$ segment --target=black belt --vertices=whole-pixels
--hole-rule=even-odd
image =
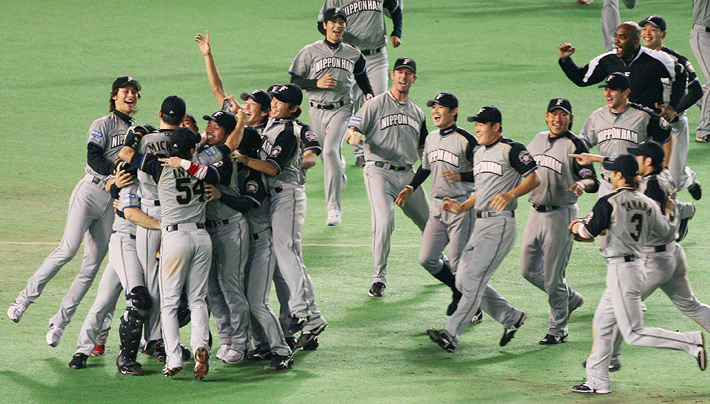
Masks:
[[[259,238],[259,237],[258,233],[255,233],[250,236],[252,240],[258,240]]]
[[[93,183],[96,184],[100,184],[102,181],[103,180],[97,177],[93,177],[92,180]]]
[[[411,169],[411,166],[395,166],[389,163],[378,161],[374,162],[374,163],[376,167],[384,168],[392,170],[398,172],[407,171]]]
[[[136,236],[131,234],[128,234],[124,233],[124,234],[129,236],[132,239],[136,239]],[[112,231],[112,233],[116,233],[116,231]]]
[[[655,246],[654,248],[654,252],[665,252],[667,250],[666,245],[662,245],[660,246]]]
[[[272,189],[273,193],[279,193],[283,191],[283,188],[279,186],[280,187],[276,187]]]
[[[705,32],[710,32],[710,27],[705,27]],[[364,55],[364,52],[363,53]]]
[[[318,109],[325,110],[332,110],[343,106],[346,104],[344,101],[340,101],[335,103],[329,104],[320,104],[310,101],[310,106]]]
[[[532,204],[533,209],[534,209],[539,212],[548,212],[559,209],[560,208],[559,206],[549,205],[544,205]]]
[[[215,221],[211,220],[207,220],[204,225],[208,228],[214,228],[223,225],[229,224],[229,219],[225,219],[223,220]]]
[[[635,256],[631,255],[628,255],[623,257],[625,262],[634,262],[635,260]]]
[[[165,228],[165,231],[169,232],[173,231],[180,230],[180,227],[184,225],[176,224],[178,225],[170,225]],[[205,229],[205,225],[202,223],[194,223],[194,224],[197,228],[198,229]]]
[[[159,200],[151,200],[145,199],[147,200],[141,200],[141,203],[151,207],[157,207],[161,206]]]
[[[514,211],[476,211],[475,214],[476,218],[480,218],[499,217],[515,217],[515,215]]]
[[[369,50],[362,50],[361,53],[366,56],[367,56],[379,53],[383,51],[384,47],[380,47],[380,48]]]

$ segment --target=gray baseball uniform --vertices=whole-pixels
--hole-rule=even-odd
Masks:
[[[589,151],[580,139],[569,131],[558,137],[551,136],[550,131],[543,131],[536,135],[527,148],[535,160],[538,167],[537,174],[541,184],[531,191],[529,198],[532,208],[523,234],[521,260],[521,272],[524,278],[541,290],[547,293],[550,310],[548,325],[548,334],[557,337],[564,337],[568,336],[567,325],[570,310],[578,307],[583,301],[583,297],[567,286],[565,279],[565,271],[571,254],[573,241],[566,227],[578,215],[577,196],[572,192],[567,190],[575,181],[590,178],[597,182],[593,165],[582,166],[569,156],[572,153],[585,153]],[[596,192],[596,187],[589,192]]]
[[[470,323],[473,316],[480,307],[507,328],[514,327],[525,314],[511,305],[491,287],[487,284],[494,272],[511,249],[517,236],[517,225],[513,215],[517,205],[517,199],[512,199],[504,211],[493,211],[489,201],[496,195],[507,192],[518,186],[522,178],[531,174],[536,170],[535,162],[523,145],[501,136],[498,142],[479,148],[474,155],[475,206],[476,220],[473,233],[465,247],[460,262],[464,264],[458,271],[456,277],[456,286],[463,295],[456,310],[448,319],[445,330],[455,347],[458,343],[460,335]],[[480,303],[485,299],[488,303],[488,307]]]
[[[668,123],[652,110],[630,102],[629,107],[623,112],[619,114],[613,114],[607,106],[602,107],[593,112],[585,122],[584,126],[578,137],[583,140],[590,149],[594,146],[598,146],[599,154],[613,158],[627,151],[629,147],[635,147],[647,140],[654,140],[662,144],[669,140],[671,129]],[[600,197],[607,195],[612,191],[610,183],[608,170],[602,168],[599,192]]]
[[[292,82],[298,83],[305,91],[311,107],[309,111],[311,126],[323,148],[324,182],[327,210],[342,211],[342,191],[344,187],[344,165],[341,149],[348,121],[352,114],[352,103],[351,94],[357,76],[364,76],[367,83],[365,90],[371,92],[365,71],[365,60],[360,51],[352,45],[341,42],[334,45],[326,40],[320,40],[305,47],[297,54],[291,65],[289,72],[293,77]],[[315,81],[330,73],[337,82],[336,87],[331,89],[316,88]]]
[[[670,222],[663,217],[657,203],[637,190],[624,187],[616,189],[613,193],[599,199],[593,209],[591,221],[578,232],[594,238],[606,229],[608,242],[603,251],[607,264],[606,288],[595,312],[593,323],[594,329],[592,351],[586,363],[587,386],[596,390],[611,391],[611,382],[608,368],[613,345],[612,334],[617,326],[627,344],[641,346],[678,350],[694,355],[702,341],[702,334],[698,332],[679,333],[657,328],[644,326],[641,305],[641,293],[644,288],[645,277],[639,261],[643,253],[642,247],[654,236],[665,236],[672,230]]]
[[[700,63],[700,67],[706,77],[706,82],[703,86],[704,94],[702,101],[702,107],[701,118],[696,131],[696,139],[703,141],[710,139],[710,99],[707,94],[710,93],[710,51],[710,1],[706,0],[693,0],[693,18],[694,24],[689,37],[690,46],[696,59]]]
[[[616,28],[621,24],[619,9],[619,0],[603,0],[603,4],[601,12],[601,30],[604,47],[608,52],[614,50],[614,36]],[[631,9],[634,8],[637,0],[623,0],[626,6]]]
[[[409,98],[404,102],[397,101],[389,91],[372,98],[352,117],[349,125],[364,135],[364,146],[366,165],[364,169],[364,179],[371,207],[373,261],[374,265],[373,283],[386,283],[386,270],[394,222],[394,202],[400,191],[409,184],[414,176],[412,166],[418,159],[419,149],[423,148],[427,133],[424,114],[420,108]],[[423,189],[419,187],[408,201],[403,209],[404,213],[423,231],[428,220],[429,204]]]
[[[104,188],[105,181],[112,168],[112,163],[123,143],[124,136],[131,123],[131,117],[116,111],[114,113],[94,121],[88,131],[88,152],[86,174],[73,190],[70,200],[65,230],[62,240],[56,250],[48,256],[39,268],[28,280],[25,289],[19,293],[16,301],[26,307],[37,299],[46,285],[64,265],[73,259],[84,238],[84,253],[80,269],[63,300],[58,311],[49,321],[50,327],[53,325],[63,330],[69,323],[78,305],[92,283],[108,250],[109,239],[114,218],[111,198]],[[101,153],[99,158],[105,161],[95,162],[95,153]]]

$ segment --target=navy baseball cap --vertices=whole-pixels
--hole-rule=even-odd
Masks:
[[[643,27],[645,24],[650,23],[663,31],[666,31],[667,26],[665,20],[661,17],[657,15],[652,15],[639,22],[639,26]]]
[[[653,164],[657,164],[663,162],[665,155],[662,145],[654,141],[650,140],[642,143],[637,147],[632,147],[628,149],[629,153],[635,156],[642,156],[651,158]]]
[[[556,98],[552,98],[548,104],[547,112],[551,112],[556,109],[560,109],[570,114],[572,113],[572,107],[570,101],[565,98],[560,97]]]
[[[603,162],[603,167],[611,171],[616,171],[621,173],[625,176],[634,176],[638,174],[638,163],[634,155],[627,153],[620,155],[614,159],[608,159]]]
[[[608,88],[612,90],[625,90],[630,88],[630,79],[622,72],[614,72],[607,77],[606,82],[598,86],[600,88]]]
[[[442,106],[447,107],[451,109],[458,108],[458,101],[456,97],[452,94],[447,92],[442,92],[437,95],[433,100],[429,100],[426,105],[433,108],[434,104],[438,104]]]
[[[178,96],[175,95],[166,97],[161,106],[161,111],[163,115],[167,115],[171,117],[182,119],[185,115],[186,111],[186,105],[184,100]]]
[[[204,115],[203,118],[204,120],[213,121],[215,122],[224,129],[227,135],[231,133],[235,129],[236,125],[236,120],[235,115],[229,112],[222,111],[218,111],[210,115]]]
[[[172,133],[170,137],[171,145],[173,152],[181,152],[188,151],[193,148],[195,148],[197,144],[199,144],[201,140],[201,136],[193,131],[189,128],[185,127],[181,127],[174,131]]]
[[[266,92],[262,90],[256,90],[251,93],[241,93],[240,98],[245,101],[248,99],[251,99],[256,102],[260,104],[267,109],[270,108],[271,102],[272,97]]]
[[[134,85],[138,91],[141,91],[141,87],[138,81],[133,78],[134,77],[128,76],[122,76],[120,77],[119,77],[114,81],[112,86],[112,90],[115,90],[119,88],[125,87],[129,85]]]
[[[477,114],[473,116],[470,116],[466,119],[470,122],[489,123],[502,123],[502,115],[499,109],[494,106],[485,106],[479,110]]]
[[[303,98],[302,90],[299,86],[293,83],[281,85],[275,85],[269,90],[270,95],[274,97],[280,101],[294,105],[301,105]]]
[[[416,74],[416,64],[414,60],[410,58],[400,58],[396,60],[396,61],[393,68],[393,71],[403,68],[408,68],[413,71],[412,72]]]
[[[347,22],[347,17],[344,10],[341,8],[329,8],[324,12],[323,16],[323,20],[326,21],[330,21],[334,20],[338,17],[340,17]]]

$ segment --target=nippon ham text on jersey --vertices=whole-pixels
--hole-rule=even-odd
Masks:
[[[598,143],[610,140],[623,140],[632,142],[638,145],[639,141],[639,136],[637,132],[628,129],[622,128],[611,128],[607,129],[601,130],[597,133]]]
[[[553,157],[544,154],[540,154],[533,157],[537,165],[541,167],[547,168],[558,174],[562,174],[562,167],[563,163]]]
[[[416,119],[405,114],[400,113],[384,116],[380,121],[381,124],[380,129],[382,130],[392,126],[399,125],[407,125],[413,128],[418,131],[421,125]]]
[[[484,162],[477,163],[474,167],[473,171],[475,176],[484,173],[488,173],[497,175],[502,177],[502,166],[498,162],[488,161],[482,161]]]
[[[326,58],[315,60],[314,67],[316,74],[322,71],[327,69],[334,68],[345,70],[350,72],[354,70],[354,63],[349,60],[337,57],[328,57]]]
[[[445,162],[459,168],[459,156],[456,154],[444,149],[439,149],[428,153],[429,163],[430,165],[435,162],[440,161]]]
[[[117,134],[113,136],[112,136],[110,140],[110,149],[116,148],[117,147],[122,147],[124,144],[125,134]]]
[[[345,11],[347,17],[355,13],[362,11],[372,11],[381,12],[383,2],[378,0],[360,0],[348,4],[341,8]]]

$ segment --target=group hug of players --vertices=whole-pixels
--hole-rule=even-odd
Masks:
[[[57,271],[75,255],[85,234],[85,252],[81,270],[56,315],[49,321],[48,344],[56,346],[108,250],[109,263],[101,279],[97,298],[84,323],[70,368],[85,368],[88,356],[103,354],[103,346],[121,290],[128,304],[120,319],[119,372],[130,375],[144,374],[136,358],[139,350],[165,362],[164,376],[174,376],[193,355],[179,343],[179,327],[190,319],[195,378],[203,380],[209,369],[209,314],[214,316],[221,344],[215,357],[231,364],[247,359],[270,359],[266,371],[290,368],[295,348],[315,349],[327,323],[316,306],[314,291],[302,257],[301,231],[305,218],[305,174],[322,152],[329,225],[338,225],[342,219],[340,195],[345,182],[341,151],[342,140],[363,148],[365,184],[372,209],[374,276],[368,295],[384,297],[394,206],[400,206],[423,232],[420,262],[436,278],[451,288],[453,294],[444,331],[428,330],[429,337],[442,348],[453,353],[463,330],[485,312],[505,326],[500,346],[508,344],[528,317],[487,284],[513,245],[518,231],[514,213],[518,198],[528,193],[532,208],[523,238],[522,271],[525,278],[549,295],[549,329],[540,344],[552,345],[566,342],[569,314],[584,303],[583,296],[566,285],[564,272],[571,254],[573,237],[587,241],[599,236],[610,279],[594,318],[594,346],[586,365],[588,381],[573,388],[577,392],[610,393],[609,370],[620,369],[618,342],[682,350],[696,357],[702,371],[707,366],[702,332],[679,333],[643,326],[641,300],[660,286],[682,312],[710,330],[710,308],[696,300],[685,275],[686,261],[680,242],[695,211],[694,205],[674,200],[678,189],[688,188],[697,200],[701,189],[687,165],[687,152],[673,136],[688,125],[682,111],[697,101],[692,66],[675,56],[640,46],[641,27],[634,23],[622,23],[616,31],[617,48],[580,68],[571,61],[572,45],[560,45],[560,65],[569,78],[580,86],[602,83],[606,105],[588,117],[578,137],[570,131],[573,119],[571,102],[563,97],[550,100],[545,115],[549,131],[540,132],[527,147],[502,135],[502,112],[488,105],[467,119],[475,124],[476,138],[457,125],[458,99],[445,91],[427,102],[436,131],[427,132],[424,113],[407,95],[418,74],[415,61],[409,58],[398,58],[390,74],[392,88],[375,96],[362,51],[342,41],[350,16],[341,8],[327,8],[322,15],[325,39],[303,48],[291,66],[292,83],[241,94],[242,106],[224,90],[211,53],[208,35],[196,37],[206,61],[208,78],[222,110],[203,117],[209,124],[201,137],[182,97],[168,96],[161,105],[159,128],[134,125],[133,119],[142,86],[130,76],[119,77],[112,85],[109,115],[94,122],[90,127],[86,175],[72,193],[67,228],[60,247],[46,259],[7,311],[16,323]],[[576,199],[586,191],[601,195],[590,217],[578,219]],[[308,98],[313,129],[299,120],[304,89]],[[267,304],[272,280],[282,305],[277,317]],[[644,30],[665,30],[665,21],[653,15],[640,23]],[[352,92],[357,85],[364,102],[353,116]],[[431,205],[420,185],[429,177]],[[668,171],[674,158],[682,160],[681,170]],[[602,163],[600,181],[592,163]],[[599,156],[587,151],[598,145]]]

